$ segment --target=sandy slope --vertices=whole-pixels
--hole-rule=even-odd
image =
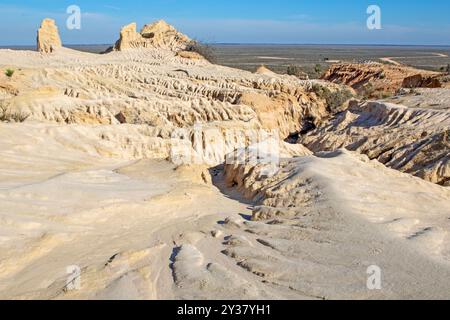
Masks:
[[[227,166],[226,179],[219,168],[210,172],[201,167],[177,167],[163,160],[126,160],[114,157],[109,158],[62,145],[56,140],[46,138],[45,148],[31,140],[20,148],[15,147],[20,138],[15,134],[8,145],[1,145],[1,236],[0,290],[2,298],[96,298],[103,299],[124,298],[141,299],[186,298],[204,299],[231,298],[307,299],[314,298],[448,298],[450,271],[448,243],[450,190],[384,167],[378,163],[347,152],[282,160],[280,172],[270,179],[258,178],[259,166],[246,175],[236,174],[241,166]],[[366,287],[366,268],[374,264],[382,267],[384,290],[368,291]],[[66,268],[71,265],[81,266],[82,290],[66,291]],[[249,195],[247,187],[228,189],[225,184],[234,178],[240,186],[240,176],[257,189],[255,196],[245,199],[240,192]],[[82,146],[85,142],[81,140],[71,143]],[[40,140],[40,135],[34,131],[34,139]],[[214,179],[214,186],[209,181],[210,173]],[[248,220],[254,212],[254,221]]]
[[[227,167],[227,181],[238,184],[239,188],[257,204],[253,212],[253,222],[245,222],[246,236],[255,247],[250,250],[242,243],[231,246],[226,254],[236,259],[245,268],[274,283],[308,295],[330,298],[448,298],[448,281],[450,252],[448,248],[450,219],[449,199],[450,190],[386,168],[377,162],[347,151],[342,150],[334,153],[324,153],[319,157],[309,156],[283,161],[279,173],[273,177],[261,178],[260,173],[264,166],[250,167],[231,165]],[[377,265],[383,269],[384,289],[379,292],[368,292],[363,284],[364,272],[369,265]]]
[[[101,158],[66,148],[47,138],[45,152],[39,152],[41,145],[32,142],[20,148],[2,146],[2,178],[0,197],[2,204],[0,211],[1,219],[1,235],[0,291],[3,298],[113,298],[117,297],[138,298],[173,298],[169,263],[174,241],[189,236],[189,227],[198,232],[197,221],[208,215],[216,215],[215,219],[228,212],[245,212],[246,207],[238,202],[229,200],[202,181],[202,169],[175,170],[175,166],[162,160],[152,160],[140,162]],[[82,277],[83,291],[63,293],[67,278],[66,266],[79,265],[83,270]],[[20,149],[27,149],[30,153],[22,158]],[[4,163],[9,159],[14,159],[14,166]],[[129,292],[122,292],[123,286],[131,286]]]
[[[413,108],[443,109],[450,110],[450,88],[441,88],[433,89],[421,88],[417,88],[412,90],[414,94],[409,94],[408,90],[400,94],[386,100],[394,103],[404,105]]]

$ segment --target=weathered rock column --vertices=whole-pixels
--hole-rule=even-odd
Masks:
[[[37,48],[39,52],[46,53],[52,53],[57,49],[62,47],[62,45],[58,30],[54,20],[50,19],[44,19],[42,22],[37,34]]]

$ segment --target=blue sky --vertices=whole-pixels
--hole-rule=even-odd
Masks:
[[[450,0],[374,0],[370,1],[360,0],[208,0],[161,0],[129,1],[99,0],[95,1],[79,0],[29,0],[17,1],[2,0],[0,4],[1,17],[0,22],[0,45],[27,45],[35,43],[36,31],[42,19],[46,17],[54,18],[58,24],[63,42],[67,44],[81,44],[112,43],[117,39],[121,26],[136,21],[139,27],[154,20],[164,19],[191,37],[202,41],[228,43],[281,43],[320,44],[395,44],[450,45]],[[382,11],[382,30],[368,30],[366,26],[367,15],[366,10],[371,3],[380,6]],[[65,27],[67,18],[66,9],[70,5],[78,5],[82,12],[82,30],[69,30]]]

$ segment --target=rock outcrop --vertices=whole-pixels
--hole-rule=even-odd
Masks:
[[[360,106],[358,105],[351,107],[345,112],[339,114],[326,125],[322,126],[300,138],[299,142],[315,152],[326,151],[333,151],[343,148],[365,154],[371,159],[375,159],[391,168],[420,177],[425,180],[445,186],[450,186],[450,141],[449,137],[450,119],[450,112],[445,110],[438,110],[416,109],[388,103],[369,102]]]
[[[440,82],[436,79],[442,75],[432,71],[420,70],[406,66],[390,65],[378,63],[357,64],[347,63],[339,63],[331,66],[329,70],[324,75],[322,79],[336,83],[345,84],[350,86],[357,91],[370,97],[378,97],[384,95],[391,95],[404,86],[409,88],[416,87],[440,87]]]
[[[146,125],[155,129],[150,136],[169,142],[174,134],[187,143],[180,143],[180,147],[200,146],[203,150],[195,150],[194,154],[209,164],[220,165],[227,153],[243,145],[235,142],[230,132],[252,130],[277,130],[280,141],[303,131],[311,122],[317,125],[329,116],[326,99],[314,93],[311,82],[284,75],[261,75],[207,63],[202,59],[187,58],[181,53],[149,46],[145,49],[139,49],[102,55],[84,53],[64,48],[64,55],[55,55],[50,59],[44,59],[36,54],[26,58],[30,65],[39,65],[40,69],[30,69],[22,80],[20,96],[8,96],[8,102],[30,115],[29,120],[50,122],[62,124],[97,125]],[[123,45],[135,38],[135,24],[123,29],[122,35]],[[329,89],[344,87],[333,84],[324,83]],[[195,126],[202,128],[197,136]],[[146,27],[147,31],[155,28]]]
[[[185,50],[177,52],[177,56],[181,57],[182,58],[196,60],[203,60],[205,59],[202,55],[198,53],[193,51],[188,51]]]
[[[42,22],[37,34],[37,48],[39,52],[44,53],[52,53],[59,48],[63,46],[62,45],[58,30],[54,20],[50,19],[44,19]]]
[[[117,51],[140,48],[158,48],[169,49],[175,51],[183,50],[191,40],[185,35],[179,32],[172,26],[162,20],[149,24],[145,25],[140,32],[137,32],[137,27],[135,22],[123,27],[120,33],[120,38],[116,43],[114,49]]]
[[[442,84],[441,83],[437,77],[425,76],[424,76],[420,74],[418,74],[411,76],[407,77],[403,80],[402,87],[405,88],[441,88]]]

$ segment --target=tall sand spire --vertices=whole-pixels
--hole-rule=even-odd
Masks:
[[[46,18],[42,22],[40,27],[37,33],[37,48],[39,52],[46,53],[51,53],[63,46],[62,45],[61,40],[59,34],[58,29],[54,20]]]

